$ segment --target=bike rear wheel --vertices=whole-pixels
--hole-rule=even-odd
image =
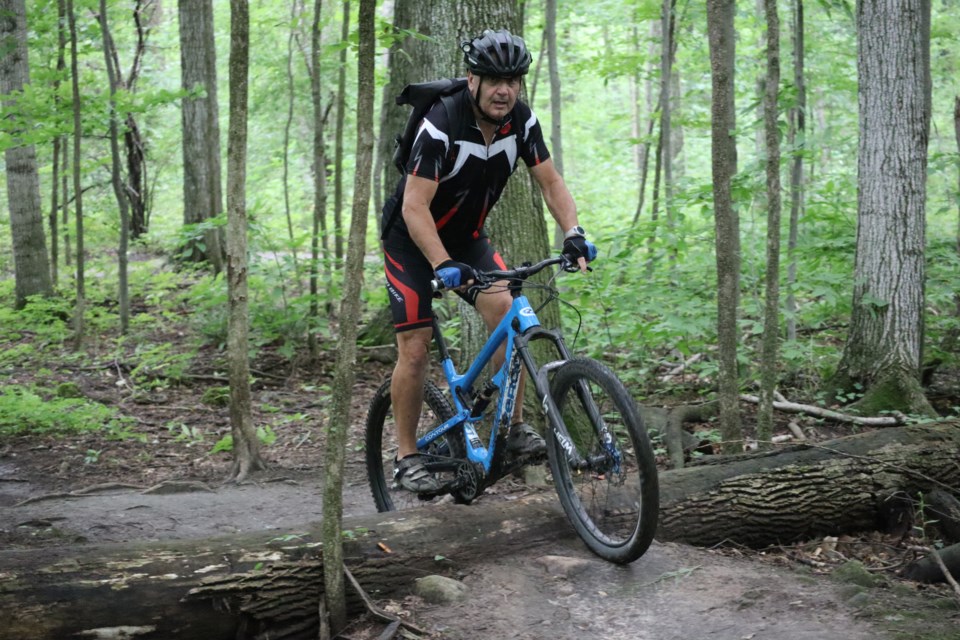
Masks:
[[[620,564],[632,562],[641,556],[651,544],[656,529],[659,505],[657,472],[652,447],[634,401],[619,379],[606,366],[589,359],[573,359],[560,366],[554,374],[550,389],[551,396],[558,409],[562,424],[552,426],[547,442],[551,472],[564,510],[579,535],[594,553],[609,561]]]
[[[367,474],[375,504],[379,512],[407,509],[422,505],[428,502],[396,485],[393,479],[394,462],[397,454],[397,439],[396,424],[393,417],[390,389],[392,382],[388,379],[377,391],[372,400],[367,414],[365,440]],[[420,422],[417,428],[418,439],[453,416],[454,412],[442,391],[432,381],[427,381],[424,388],[424,399]],[[425,453],[447,457],[460,457],[464,450],[462,429],[453,429],[444,436],[433,441]]]

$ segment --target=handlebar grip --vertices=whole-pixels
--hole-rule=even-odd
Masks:
[[[434,293],[438,293],[446,288],[442,280],[436,279],[431,279],[430,284],[431,288]]]

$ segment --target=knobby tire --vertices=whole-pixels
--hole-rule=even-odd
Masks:
[[[549,391],[559,410],[562,425],[553,425],[547,439],[550,467],[562,506],[574,528],[590,549],[599,556],[614,563],[625,564],[638,559],[651,544],[656,530],[659,505],[657,472],[652,447],[638,410],[630,394],[613,372],[595,360],[578,358],[561,365],[554,374]],[[614,440],[612,447],[603,447],[596,419],[585,409],[584,386],[597,407],[603,423]],[[568,434],[581,459],[592,460],[586,468],[576,469],[559,441],[565,436],[556,434]],[[619,467],[614,461],[620,456]]]

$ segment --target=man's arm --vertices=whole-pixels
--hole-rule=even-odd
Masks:
[[[578,224],[576,208],[574,201],[562,177],[556,169],[552,159],[548,159],[537,165],[530,167],[530,171],[542,191],[548,209],[564,233]]]
[[[430,263],[434,269],[441,263],[450,258],[439,237],[429,207],[437,191],[438,183],[433,180],[408,174],[404,191],[402,214],[410,236]]]

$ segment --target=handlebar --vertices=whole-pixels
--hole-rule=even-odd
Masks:
[[[467,289],[484,289],[496,282],[502,280],[524,280],[553,265],[561,265],[561,269],[565,271],[574,271],[579,270],[577,264],[564,255],[547,258],[534,264],[525,264],[513,269],[507,270],[475,271],[475,282]],[[432,279],[431,284],[433,292],[440,292],[446,288],[442,280]]]

